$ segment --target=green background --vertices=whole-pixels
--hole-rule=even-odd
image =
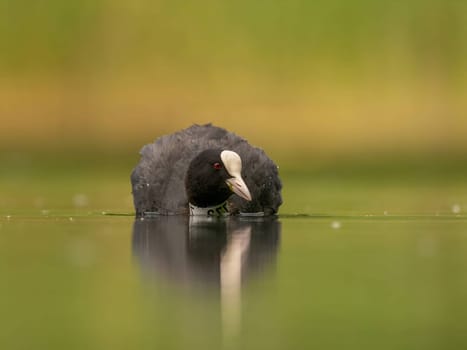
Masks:
[[[158,136],[196,123],[213,122],[236,132],[273,153],[275,159],[285,160],[298,154],[324,158],[334,155],[405,153],[465,153],[467,145],[467,5],[464,1],[416,0],[388,2],[363,0],[301,1],[169,1],[85,0],[29,2],[2,0],[0,4],[0,114],[2,121],[0,148],[4,150],[48,150],[52,152],[70,148],[79,152],[103,151],[118,154],[134,154],[140,146]]]

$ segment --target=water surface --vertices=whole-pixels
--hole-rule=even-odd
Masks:
[[[462,218],[287,217],[265,222],[230,220],[218,222],[191,222],[186,218],[159,218],[135,221],[132,217],[87,216],[72,218],[66,217],[2,217],[0,224],[1,319],[1,348],[15,349],[38,348],[100,349],[107,348],[210,348],[275,349],[312,347],[329,348],[446,349],[467,345],[467,274],[467,241],[466,220]]]

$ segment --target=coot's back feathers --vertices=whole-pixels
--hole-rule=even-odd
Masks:
[[[252,146],[244,139],[222,128],[208,124],[204,125],[195,125],[175,133],[158,138],[154,143],[144,146],[140,152],[141,160],[133,171],[131,178],[136,214],[141,217],[146,212],[155,212],[163,215],[188,214],[188,202],[184,183],[187,170],[192,159],[201,152],[208,149],[217,149],[230,150],[238,153],[242,160],[242,176],[251,193],[252,201],[247,201],[235,195],[231,196],[229,200],[230,207],[234,213],[239,211],[248,213],[263,212],[267,215],[275,214],[282,202],[281,195],[281,182],[278,175],[277,167],[271,159],[261,149]]]

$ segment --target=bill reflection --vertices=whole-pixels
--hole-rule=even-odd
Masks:
[[[241,299],[241,288],[248,280],[261,277],[263,271],[270,271],[275,262],[280,240],[280,222],[275,218],[259,218],[249,219],[231,218],[210,220],[191,217],[167,216],[135,221],[133,232],[133,251],[146,278],[162,279],[174,285],[189,289],[202,289],[218,290],[225,332],[236,333],[240,323]]]

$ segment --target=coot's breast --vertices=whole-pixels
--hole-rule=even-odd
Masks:
[[[184,183],[187,170],[191,160],[202,151],[214,148],[234,151],[238,153],[242,160],[242,176],[251,193],[252,201],[249,202],[235,195],[230,196],[229,203],[234,212],[254,213],[262,212],[266,215],[275,214],[282,202],[281,193],[282,187],[277,168],[273,161],[261,149],[252,146],[244,139],[224,129],[207,124],[208,125],[195,125],[175,133],[158,138],[154,143],[144,146],[140,152],[141,156],[140,161],[131,174],[131,181],[135,208],[137,216],[141,216],[146,212],[153,212],[163,215],[188,214],[188,202]]]

